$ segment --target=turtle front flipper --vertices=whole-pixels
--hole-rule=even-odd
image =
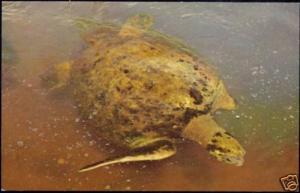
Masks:
[[[62,62],[64,63],[60,63],[53,66],[40,76],[40,77],[42,80],[43,85],[51,91],[54,91],[59,90],[65,87],[68,83],[70,79],[71,65],[72,67],[71,62]]]
[[[166,138],[162,138],[160,139],[154,140],[148,143],[144,144],[144,146],[138,147],[131,150],[128,154],[119,156],[113,158],[109,158],[103,161],[97,162],[93,164],[87,166],[79,170],[79,172],[84,172],[95,169],[101,167],[117,163],[134,162],[140,161],[144,161],[159,160],[167,158],[175,154],[176,152],[176,148],[174,144],[170,139]]]
[[[146,31],[150,29],[150,28],[153,24],[153,17],[147,14],[144,14],[140,13],[129,18],[126,22],[122,27],[119,33],[120,36],[124,37],[129,36],[134,37],[138,37]]]

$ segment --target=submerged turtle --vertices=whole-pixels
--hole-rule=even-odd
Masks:
[[[87,120],[109,140],[130,150],[128,154],[107,159],[82,168],[80,172],[91,170],[103,166],[116,163],[164,159],[176,154],[176,139],[186,138],[195,141],[207,149],[211,155],[221,161],[239,166],[243,165],[244,150],[238,141],[217,124],[212,117],[213,113],[218,109],[232,110],[236,106],[234,100],[228,93],[223,83],[212,68],[208,66],[204,60],[196,55],[193,51],[179,41],[173,38],[150,29],[153,20],[151,16],[144,14],[139,14],[129,18],[122,27],[108,24],[96,24],[96,28],[83,35],[88,47],[79,56],[71,61],[55,65],[42,79],[54,90],[59,90],[69,86],[78,105],[80,115]]]

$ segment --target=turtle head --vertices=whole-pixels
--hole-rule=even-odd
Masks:
[[[182,136],[198,143],[206,148],[210,154],[219,160],[229,164],[233,164],[234,165],[239,166],[243,165],[244,159],[245,151],[238,141],[236,139],[217,124],[210,115],[203,115],[192,119],[182,132]]]
[[[207,145],[206,148],[212,156],[216,157],[218,159],[217,160],[221,161],[238,166],[243,166],[245,151],[238,141],[231,136],[228,132],[216,132],[213,136],[210,141]]]

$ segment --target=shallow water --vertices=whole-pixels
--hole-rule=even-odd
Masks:
[[[3,38],[13,47],[15,60],[13,62],[19,83],[2,89],[2,188],[9,190],[187,190],[283,190],[278,178],[290,174],[298,174],[299,168],[299,46],[299,4],[213,3],[170,3],[70,2],[4,2],[2,6],[2,22]],[[212,62],[225,82],[230,92],[236,99],[239,105],[239,109],[229,112],[221,111],[216,114],[217,122],[237,137],[247,151],[245,164],[240,168],[219,162],[210,157],[203,148],[187,140],[178,146],[178,154],[168,159],[155,162],[134,163],[110,166],[85,173],[77,173],[78,169],[87,164],[121,152],[108,142],[95,136],[81,121],[72,101],[64,96],[50,96],[40,85],[39,75],[51,65],[66,60],[76,55],[83,45],[78,32],[71,20],[77,17],[91,18],[101,21],[111,21],[122,24],[128,16],[139,12],[149,13],[155,17],[155,29],[182,39]]]

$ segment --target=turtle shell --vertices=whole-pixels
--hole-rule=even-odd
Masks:
[[[84,36],[88,47],[73,61],[71,76],[71,82],[74,89],[74,95],[79,107],[81,115],[111,140],[119,144],[129,145],[132,139],[141,136],[148,135],[180,136],[182,130],[193,117],[210,113],[215,99],[219,91],[218,86],[220,82],[214,70],[206,64],[205,60],[199,57],[188,47],[170,37],[154,31],[147,31],[137,36],[120,36],[121,27],[110,25],[99,25],[98,27]]]

